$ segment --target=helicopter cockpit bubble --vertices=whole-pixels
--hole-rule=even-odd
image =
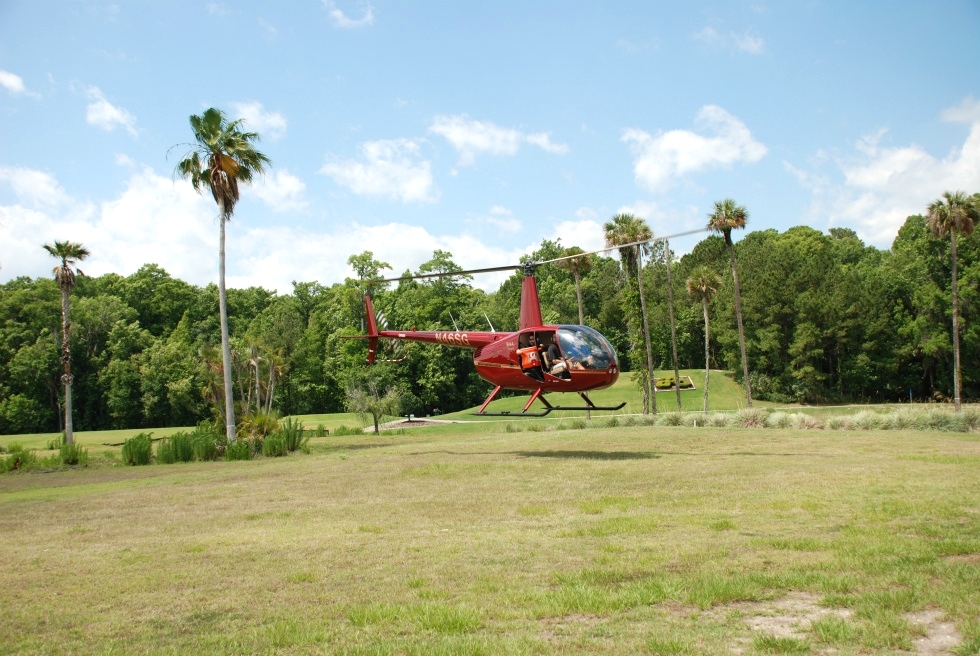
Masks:
[[[612,363],[618,368],[618,361],[614,350],[607,340],[598,332],[586,326],[577,325],[573,326],[559,326],[557,333],[560,347],[572,370],[595,370],[606,371]]]

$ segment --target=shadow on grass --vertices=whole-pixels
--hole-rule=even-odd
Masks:
[[[660,455],[648,452],[616,451],[593,451],[571,450],[547,451],[519,451],[514,453],[523,457],[577,459],[600,460],[632,460],[659,459]]]

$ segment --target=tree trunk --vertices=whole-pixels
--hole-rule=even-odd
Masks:
[[[961,393],[959,327],[957,264],[957,244],[956,231],[951,229],[950,232],[951,237],[952,261],[952,287],[953,333],[954,367],[954,405],[956,413],[961,411]]]
[[[710,366],[710,352],[708,302],[706,293],[702,298],[705,328],[705,374],[704,381],[703,404],[702,412],[706,414],[708,407],[708,393]]]
[[[649,403],[652,414],[657,414],[657,406],[655,394],[656,390],[655,385],[652,351],[645,299],[642,280],[642,266],[641,247],[637,244],[637,266],[638,288],[639,291],[647,362],[647,376],[645,392],[649,399]]]
[[[730,229],[724,232],[725,241],[729,252],[733,276],[733,287],[738,331],[741,357],[742,362],[744,383],[748,407],[752,407],[752,400],[749,376],[749,370],[746,351],[740,294],[740,286]]]
[[[580,275],[577,267],[573,268],[573,272],[576,288],[578,306],[579,320],[579,325],[584,325],[584,314],[583,303],[580,280]]]
[[[678,365],[678,357],[673,292],[671,266],[671,258],[669,246],[669,242],[665,239],[665,258],[667,269],[668,293],[669,313],[671,332],[674,377],[676,388],[676,393],[677,409],[679,413],[682,410],[680,384]]]
[[[218,200],[220,220],[219,255],[219,309],[222,346],[223,374],[224,381],[225,401],[226,436],[229,444],[234,443],[236,438],[235,414],[233,398],[231,354],[228,323],[227,300],[225,276],[225,249],[225,238],[227,217],[223,200]]]
[[[69,290],[66,285],[62,285],[62,312],[63,318],[62,355],[63,371],[62,380],[65,390],[65,444],[73,444],[72,395],[72,389],[73,377],[71,371],[70,338],[70,309]]]

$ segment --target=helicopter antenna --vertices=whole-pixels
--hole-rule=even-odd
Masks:
[[[491,332],[494,333],[496,332],[494,327],[493,327],[492,323],[486,313],[484,313],[485,315],[486,320],[487,320],[489,325],[491,329]]]
[[[459,332],[459,329],[454,317],[453,316],[451,312],[449,310],[449,314],[453,324],[455,332]]]

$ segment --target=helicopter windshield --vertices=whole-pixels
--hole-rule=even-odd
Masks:
[[[615,352],[612,347],[604,337],[596,331],[586,326],[574,325],[576,326],[560,326],[557,332],[560,347],[572,370],[578,369],[605,370],[613,363],[618,364]]]

